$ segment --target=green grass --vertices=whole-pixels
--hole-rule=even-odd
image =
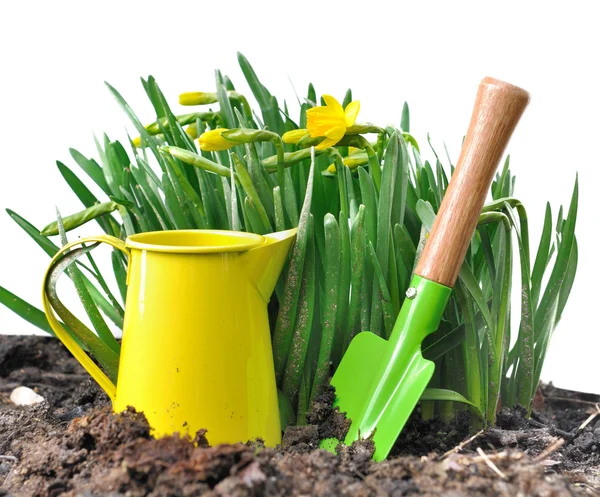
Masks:
[[[283,423],[303,423],[309,403],[334,370],[353,336],[364,329],[387,338],[399,311],[414,268],[447,187],[453,164],[443,164],[429,143],[431,162],[420,155],[423,149],[410,134],[410,114],[406,103],[397,127],[355,124],[335,147],[310,153],[314,139],[303,140],[297,145],[284,145],[280,137],[287,131],[306,126],[306,110],[320,102],[312,84],[293,121],[286,102],[282,104],[262,84],[244,55],[238,54],[239,64],[259,109],[251,109],[244,92],[235,89],[230,79],[217,72],[215,89],[205,103],[218,103],[218,111],[199,110],[175,117],[154,78],[141,81],[158,118],[145,127],[115,88],[106,85],[138,132],[143,149],[104,136],[97,140],[98,161],[71,149],[74,164],[82,170],[78,175],[59,161],[58,170],[82,204],[82,210],[39,230],[9,209],[8,213],[50,257],[59,249],[51,239],[64,227],[65,233],[93,219],[106,234],[122,238],[142,231],[199,228],[251,231],[262,234],[299,226],[297,241],[273,297],[273,348]],[[568,299],[577,268],[576,220],[578,196],[577,181],[565,218],[562,209],[554,220],[549,203],[535,259],[531,259],[527,216],[524,206],[513,196],[515,180],[507,157],[490,190],[492,201],[485,206],[440,328],[423,342],[423,354],[436,362],[436,373],[423,398],[423,415],[449,418],[462,409],[471,409],[473,426],[494,422],[497,405],[512,406],[518,403],[530,409],[550,339]],[[118,345],[108,330],[105,318],[122,327],[127,260],[116,250],[111,257],[119,295],[112,294],[89,251],[84,251],[89,264],[79,263],[68,271],[96,333],[85,331],[53,302],[67,330],[97,357],[109,350],[118,355]],[[202,152],[191,137],[219,126],[231,129],[226,136],[238,143],[230,151]],[[29,322],[51,333],[42,312],[0,287],[0,301]],[[363,150],[350,168],[343,165],[350,146]],[[514,261],[519,258],[520,288],[512,288]],[[511,310],[511,297],[515,291],[521,296],[520,310]],[[98,200],[84,183],[95,183],[104,196]],[[512,330],[510,315],[520,311],[520,325]],[[343,105],[353,100],[349,89]]]

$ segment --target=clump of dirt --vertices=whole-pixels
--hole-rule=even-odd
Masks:
[[[508,448],[519,449],[529,456],[542,459],[547,471],[561,472],[577,480],[578,476],[600,488],[600,474],[598,470],[600,463],[600,396],[558,389],[550,384],[542,387],[541,392],[543,396],[543,411],[534,410],[528,419],[526,409],[521,407],[513,409],[502,408],[497,417],[497,426],[486,431],[481,440],[482,447],[486,450]]]
[[[346,418],[345,413],[340,412],[339,407],[333,408],[333,403],[335,399],[335,389],[330,385],[325,386],[316,397],[307,415],[307,422],[318,426],[320,439],[333,438],[340,440],[344,439],[350,427],[350,420]]]
[[[105,396],[88,381],[55,382],[56,375],[69,366],[69,355],[57,345],[58,356],[54,357],[48,340],[27,339],[25,358],[7,363],[1,352],[14,337],[0,337],[0,367],[4,367],[0,383],[0,393],[17,384],[16,377],[43,395],[53,391],[47,402],[31,407],[16,407],[0,402],[0,457],[0,495],[52,497],[127,497],[206,496],[210,497],[299,496],[345,496],[368,497],[421,495],[474,496],[568,496],[593,495],[593,487],[600,488],[592,476],[597,471],[600,428],[600,416],[581,428],[582,421],[588,418],[598,398],[585,398],[548,387],[544,391],[544,409],[528,418],[522,409],[505,410],[499,413],[497,426],[479,436],[461,450],[444,457],[443,453],[453,448],[468,435],[466,418],[447,425],[438,420],[421,421],[418,411],[412,416],[389,459],[380,463],[372,461],[373,445],[371,441],[338,446],[338,456],[318,449],[318,442],[325,437],[343,438],[348,428],[344,415],[331,408],[334,393],[329,389],[320,397],[307,418],[309,426],[288,428],[280,448],[267,448],[260,442],[209,447],[203,429],[191,440],[175,436],[153,439],[145,416],[130,409],[122,414],[112,414]],[[83,374],[77,365],[72,364],[72,375]]]
[[[45,399],[54,408],[63,410],[61,415],[71,419],[82,414],[81,408],[95,407],[108,404],[108,398],[59,341],[51,337],[29,336],[0,336],[0,394],[4,399],[17,386],[25,385],[34,390]]]
[[[467,411],[459,413],[452,423],[447,423],[437,418],[425,420],[421,418],[420,406],[418,406],[411,415],[393,448],[390,456],[412,455],[425,456],[433,452],[443,453],[455,447],[469,435],[469,416]]]

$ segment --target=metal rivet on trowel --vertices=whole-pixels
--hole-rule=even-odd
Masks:
[[[407,296],[405,297],[411,300],[415,298],[417,294],[417,292],[416,288],[412,287],[408,288],[405,295]]]

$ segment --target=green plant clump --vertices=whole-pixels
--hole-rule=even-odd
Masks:
[[[297,119],[263,85],[245,57],[239,53],[239,64],[260,111],[256,113],[228,77],[216,71],[215,93],[182,94],[180,103],[201,106],[217,104],[218,108],[175,116],[153,77],[141,81],[157,117],[156,122],[144,127],[120,94],[109,84],[109,89],[140,135],[124,144],[105,135],[97,143],[99,162],[71,149],[72,160],[86,175],[78,174],[61,162],[56,162],[60,173],[84,206],[84,210],[51,224],[41,231],[13,211],[7,212],[50,257],[60,248],[51,238],[61,232],[60,244],[66,243],[65,233],[93,219],[105,233],[122,238],[143,231],[201,228],[250,231],[262,234],[298,227],[297,241],[271,301],[273,349],[283,424],[304,423],[310,401],[331,375],[353,336],[364,329],[388,338],[400,308],[413,271],[449,182],[446,169],[430,143],[433,161],[423,160],[418,142],[410,135],[409,109],[405,103],[399,127],[355,123],[357,108],[348,89],[340,111],[353,118],[332,132],[337,140],[307,133],[307,110],[335,106],[329,98],[319,99],[311,83]],[[576,221],[578,197],[577,181],[567,213],[561,208],[554,220],[549,203],[535,259],[531,259],[527,215],[523,204],[513,196],[515,182],[507,157],[491,188],[491,201],[485,205],[440,328],[423,343],[423,355],[436,362],[436,374],[422,398],[422,415],[450,418],[460,409],[470,409],[473,427],[494,422],[498,406],[531,406],[552,332],[560,319],[571,290],[577,267]],[[111,257],[119,295],[114,295],[90,253],[84,250],[88,262],[73,265],[68,271],[96,333],[66,312],[58,312],[68,332],[98,359],[111,379],[117,377],[119,347],[105,319],[122,328],[127,259],[115,249]],[[0,301],[28,321],[51,334],[44,313],[0,286]],[[518,257],[520,270],[520,323],[517,330],[511,330],[511,305],[513,266]],[[100,201],[83,182],[85,175],[103,192]],[[454,167],[448,156],[450,174]]]

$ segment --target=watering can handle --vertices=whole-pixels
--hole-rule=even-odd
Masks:
[[[453,287],[476,226],[493,177],[506,146],[529,100],[529,94],[523,89],[493,78],[486,77],[480,83],[470,123],[456,167],[418,264],[415,273],[425,278],[449,287]]]
[[[99,236],[87,237],[68,244],[61,248],[53,258],[44,276],[42,295],[44,311],[50,325],[55,334],[66,347],[86,370],[108,395],[113,402],[116,394],[116,386],[109,378],[92,360],[76,341],[63,327],[57,319],[48,294],[51,273],[70,251],[74,247],[87,243],[106,243],[119,250],[129,256],[129,251],[126,247],[125,242],[115,237],[107,235],[101,235]]]

